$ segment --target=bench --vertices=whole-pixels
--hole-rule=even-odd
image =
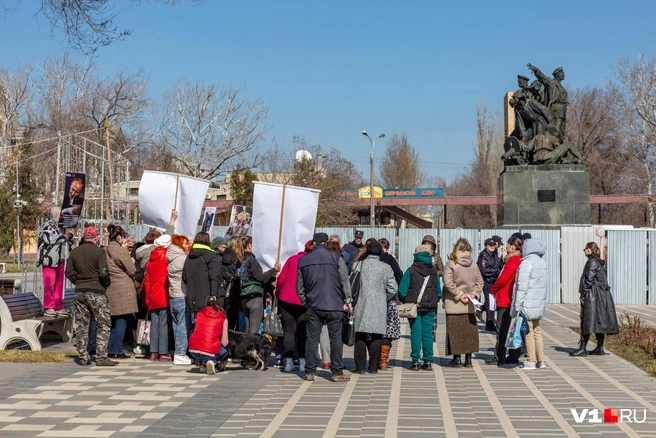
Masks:
[[[21,285],[21,281],[13,279],[0,279],[0,295],[8,295],[16,293],[20,293]]]
[[[10,295],[0,295],[0,322],[1,326],[0,337],[0,350],[5,350],[11,341],[16,340],[26,341],[33,352],[41,350],[41,344],[39,339],[44,332],[55,332],[62,338],[63,342],[70,342],[72,338],[72,315],[74,296],[74,289],[68,289],[64,291],[63,307],[70,312],[71,316],[58,316],[54,317],[44,316],[44,309],[39,298],[32,293],[25,293]]]

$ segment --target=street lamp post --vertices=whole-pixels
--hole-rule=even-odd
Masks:
[[[374,140],[369,136],[367,132],[363,130],[361,133],[369,139],[371,144],[370,157],[370,224],[371,228],[375,227],[374,185],[374,148],[376,140],[385,137],[385,133],[382,133]]]

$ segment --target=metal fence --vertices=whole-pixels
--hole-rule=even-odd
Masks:
[[[608,231],[608,251],[607,256],[608,280],[614,300],[617,304],[629,304],[644,305],[648,303],[647,289],[648,281],[648,265],[649,261],[647,247],[647,231],[639,230],[628,230],[626,231]]]

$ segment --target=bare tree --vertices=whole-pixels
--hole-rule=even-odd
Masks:
[[[131,34],[131,30],[125,29],[119,30],[114,21],[120,13],[141,3],[141,0],[129,0],[121,3],[120,9],[116,10],[117,2],[113,0],[41,0],[41,7],[38,14],[46,18],[51,23],[51,33],[54,39],[56,33],[60,32],[64,34],[66,41],[78,52],[89,55],[94,53],[99,47],[108,45],[117,40],[121,40]],[[172,6],[178,3],[182,2],[194,5],[202,4],[206,0],[149,0],[150,3],[167,5]],[[0,0],[0,6],[8,12],[13,12],[22,0],[17,0],[13,2]]]
[[[420,163],[419,156],[414,147],[410,144],[406,132],[402,130],[401,134],[393,133],[387,142],[385,151],[379,167],[380,176],[384,187],[395,188],[411,188],[420,187],[423,183],[426,177]]]
[[[11,138],[19,137],[23,137],[22,127],[28,125],[27,120],[29,117],[29,108],[33,97],[32,70],[29,65],[17,65],[14,69],[4,68],[0,68],[0,179],[5,178],[9,157],[8,153]]]
[[[622,86],[619,101],[624,115],[625,137],[628,147],[639,165],[633,177],[641,183],[643,193],[654,196],[654,181],[656,169],[656,58],[639,53],[635,58],[623,58],[615,69],[615,73]],[[653,202],[649,202],[647,208],[649,227],[656,227],[656,215]]]
[[[256,167],[258,163],[257,147],[262,140],[268,129],[264,124],[268,114],[269,107],[259,98],[254,100],[246,96],[244,88],[231,86],[223,87],[216,83],[199,80],[195,81],[182,77],[173,89],[165,95],[163,106],[166,112],[162,118],[162,141],[184,170],[193,176],[211,179],[227,171],[234,170],[238,164],[244,169]]]

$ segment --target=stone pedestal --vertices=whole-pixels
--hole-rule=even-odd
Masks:
[[[590,224],[590,200],[589,175],[584,164],[556,164],[554,165],[528,165],[506,166],[499,178],[497,225],[505,228],[552,227]]]

